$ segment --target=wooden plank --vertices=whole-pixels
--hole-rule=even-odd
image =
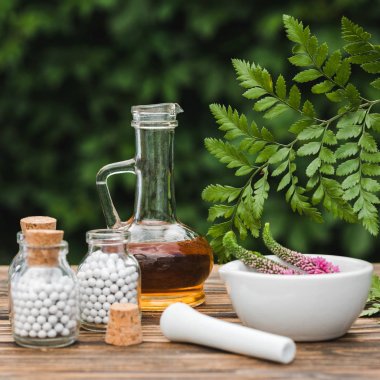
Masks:
[[[247,378],[270,379],[305,379],[309,378],[320,379],[380,379],[380,329],[379,318],[358,319],[345,337],[329,342],[297,344],[297,358],[291,365],[282,365],[188,344],[168,343],[160,332],[158,324],[160,314],[152,312],[143,314],[143,324],[144,344],[125,348],[105,345],[102,335],[81,331],[79,342],[69,348],[37,350],[21,348],[13,344],[7,313],[6,267],[0,267],[0,379],[52,379],[56,380],[67,379],[143,379],[147,378],[168,379],[233,379]],[[232,322],[239,322],[233,310],[224,286],[219,279],[215,268],[206,285],[206,303],[196,309],[206,314]],[[376,272],[380,274],[380,264],[376,264]]]

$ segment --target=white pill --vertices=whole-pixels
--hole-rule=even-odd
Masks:
[[[109,277],[109,273],[107,269],[105,268],[104,267],[101,271],[101,279],[104,281],[108,279]]]
[[[57,323],[54,327],[55,331],[58,333],[60,333],[64,328],[64,327],[61,323]]]
[[[89,315],[90,311],[90,309],[86,308],[85,307],[82,311],[82,314],[85,315]]]
[[[132,281],[132,280],[131,276],[127,276],[125,279],[125,283],[129,285]]]
[[[45,290],[48,294],[52,292],[53,290],[53,285],[50,284],[46,284],[45,286]]]
[[[41,330],[41,325],[37,323],[34,323],[32,326],[32,328],[33,330],[38,332],[39,331]]]
[[[115,296],[111,294],[107,296],[107,301],[112,304],[113,303],[115,302]]]
[[[109,310],[111,305],[109,304],[111,303],[106,302],[102,304],[104,305],[102,306],[104,310],[108,311]]]
[[[67,315],[63,315],[60,320],[62,324],[66,324],[69,320],[69,317]]]
[[[93,318],[90,314],[88,317],[87,315],[87,322],[92,323],[94,322],[94,316]]]
[[[112,282],[116,282],[118,280],[118,276],[117,273],[113,273],[115,272],[111,273],[109,278]]]
[[[32,330],[30,331],[29,332],[29,337],[33,338],[37,337],[37,332],[33,330]]]
[[[43,301],[43,305],[46,307],[48,307],[52,306],[52,302],[53,303],[51,299],[47,298]]]
[[[29,314],[30,316],[31,311],[30,309],[25,307],[24,309],[23,307],[22,314],[25,315],[25,319]]]
[[[89,268],[92,270],[96,269],[98,266],[97,262],[94,260],[92,260],[89,264]]]
[[[29,301],[26,302],[25,306],[30,309],[33,308],[34,304],[33,302],[29,300]]]
[[[126,271],[125,267],[123,267],[118,270],[118,274],[119,278],[123,278],[124,279],[127,275],[127,269]]]
[[[102,318],[98,316],[97,315],[94,319],[94,322],[98,324],[102,323]]]
[[[49,314],[49,312],[48,308],[44,307],[42,308],[41,308],[39,313],[41,314],[39,315],[45,316]]]
[[[131,292],[133,296],[136,296],[137,294],[137,290],[135,289],[134,288]]]
[[[136,272],[136,268],[133,266],[128,266],[130,267],[126,268],[127,275],[131,275],[132,273]]]
[[[106,296],[102,294],[98,296],[97,299],[98,302],[102,303],[106,302]]]
[[[36,320],[36,318],[31,315],[30,314],[27,318],[27,322],[31,324],[33,324]]]
[[[131,282],[128,286],[130,291],[131,290],[132,290],[136,288],[137,286],[137,282]]]
[[[20,336],[24,337],[28,336],[28,332],[26,330],[22,329],[19,334]]]
[[[128,303],[128,299],[124,297],[122,298],[121,298],[119,302],[123,304]]]
[[[105,287],[110,287],[113,283],[110,279],[106,279],[104,283]]]
[[[62,336],[69,336],[70,334],[70,332],[68,328],[64,328],[62,332],[61,333]]]
[[[43,300],[47,297],[47,293],[45,291],[41,291],[38,295],[39,299]]]
[[[70,329],[72,329],[76,328],[77,324],[77,321],[75,320],[71,320],[67,323],[66,327]]]
[[[122,299],[124,295],[123,292],[119,291],[115,293],[115,297],[117,301],[118,300]]]
[[[103,309],[102,309],[98,311],[98,316],[103,318],[103,317],[107,316],[107,312]]]
[[[100,302],[96,302],[94,305],[94,307],[96,310],[100,310],[102,308],[102,304]]]
[[[109,288],[110,287],[105,287],[104,289],[103,287],[102,293],[103,295],[108,296],[111,292]]]
[[[93,293],[90,297],[89,295],[89,300],[94,303],[95,302],[97,301],[97,295],[96,297]]]
[[[29,295],[29,299],[32,301],[36,301],[38,298],[38,294],[34,292],[31,292]]]
[[[128,286],[129,285],[123,285],[120,290],[124,293],[123,294],[127,293],[129,289]]]
[[[63,292],[60,293],[59,298],[61,301],[67,300],[68,296],[68,295],[67,293],[63,291]]]
[[[47,331],[51,330],[52,326],[49,322],[47,322],[43,324],[42,329],[46,331]]]
[[[39,310],[36,308],[32,308],[34,309],[31,309],[30,313],[32,316],[37,317],[39,314]]]
[[[27,322],[26,321],[23,325],[23,329],[27,331],[30,331],[32,328],[31,324]]]
[[[114,253],[113,253],[109,255],[109,259],[113,260],[111,261],[115,261],[119,258],[118,254]]]
[[[38,338],[42,338],[40,339],[46,338],[47,334],[46,331],[43,330],[39,330],[37,336],[38,334]]]
[[[106,324],[107,324],[109,319],[107,318],[109,317],[104,317],[103,319],[103,323]]]
[[[66,305],[65,306],[65,302],[61,301],[58,301],[56,305],[58,309],[62,310],[64,309]]]
[[[27,320],[27,316],[22,314],[20,315],[19,316],[19,321],[23,323],[25,323]]]
[[[92,294],[92,288],[91,287],[87,287],[85,290],[85,294],[90,295]]]
[[[38,308],[38,309],[42,307],[43,305],[43,301],[42,301],[38,299],[38,301],[37,299],[34,303],[34,307]]]
[[[58,310],[56,314],[57,318],[61,318],[63,314],[62,310]]]
[[[101,276],[101,269],[97,268],[96,267],[93,271],[93,276],[97,278]]]
[[[64,314],[70,314],[72,310],[71,306],[67,305],[66,305],[63,311]]]
[[[97,316],[97,310],[93,309],[91,309],[90,312],[90,316],[95,317]]]
[[[133,298],[128,301],[131,303],[137,304],[137,302],[136,298]]]
[[[57,316],[53,315],[50,315],[48,318],[48,322],[53,325],[55,325],[58,321],[58,320]]]
[[[63,287],[61,283],[56,283],[55,285],[54,283],[54,288],[55,290],[58,294],[62,291]]]
[[[49,313],[52,314],[56,314],[58,310],[58,309],[56,305],[53,305],[49,307]]]
[[[86,294],[81,294],[81,299],[84,301],[88,301],[90,298],[91,297]],[[74,299],[70,299],[68,302],[69,305],[71,306],[75,305],[75,301]]]
[[[46,317],[41,315],[37,317],[36,322],[42,325],[43,324],[46,322]]]
[[[92,287],[96,285],[96,282],[95,278],[92,277],[88,279],[88,286],[91,286]]]
[[[77,278],[80,280],[84,279],[85,277],[85,275],[83,271],[79,271],[77,274]]]
[[[135,281],[137,280],[139,276],[138,277],[138,273],[133,273],[131,276],[132,280]]]
[[[93,294],[96,296],[98,296],[102,294],[102,289],[97,287],[93,288]]]
[[[131,291],[129,291],[126,295],[127,298],[129,299],[133,297],[133,295]]]
[[[125,283],[124,279],[120,278],[116,281],[116,285],[121,288],[122,287],[123,287]]]
[[[98,279],[96,282],[95,286],[98,288],[103,288],[104,286],[104,281],[102,279]]]
[[[59,295],[58,292],[54,291],[55,292],[50,293],[49,298],[53,301],[55,301],[59,299]]]
[[[111,294],[112,293],[116,293],[118,290],[119,289],[117,285],[116,284],[112,284],[110,287]]]
[[[57,332],[53,329],[52,329],[47,332],[47,336],[50,338],[55,338],[57,334]]]

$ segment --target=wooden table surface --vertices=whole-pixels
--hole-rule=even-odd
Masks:
[[[142,379],[146,378],[167,379],[236,379],[245,378],[268,379],[380,379],[380,318],[359,318],[345,336],[333,341],[318,343],[298,343],[296,360],[288,365],[283,365],[193,345],[168,342],[159,331],[159,313],[143,312],[143,328],[144,342],[140,345],[122,348],[104,344],[102,334],[81,331],[79,342],[70,347],[58,349],[28,349],[17,346],[13,341],[8,317],[6,279],[7,268],[3,266],[0,270],[0,379],[56,380],[65,379]],[[196,309],[208,315],[232,322],[239,322],[232,308],[226,291],[217,274],[216,266],[206,284],[207,302]],[[376,273],[380,273],[380,263],[375,266]]]

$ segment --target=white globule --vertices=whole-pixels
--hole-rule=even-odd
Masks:
[[[27,272],[16,282],[12,285],[13,313],[14,319],[14,333],[24,338],[43,339],[49,339],[67,336],[75,333],[78,326],[77,303],[77,294],[76,285],[73,279],[68,276],[62,276],[60,271],[54,272],[48,277],[39,271],[32,270]]]
[[[108,324],[108,314],[111,304],[116,302],[125,303],[138,303],[138,289],[139,275],[137,266],[130,264],[121,258],[115,253],[103,253],[100,249],[89,255],[80,267],[77,277],[79,282],[80,304],[80,314],[83,322],[99,324]]]

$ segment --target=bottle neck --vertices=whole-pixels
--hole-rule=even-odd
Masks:
[[[162,221],[171,223],[175,221],[175,201],[173,171],[173,152],[174,128],[167,128],[145,129],[136,128],[136,170],[137,182],[135,204],[134,217],[136,222],[147,221]]]

